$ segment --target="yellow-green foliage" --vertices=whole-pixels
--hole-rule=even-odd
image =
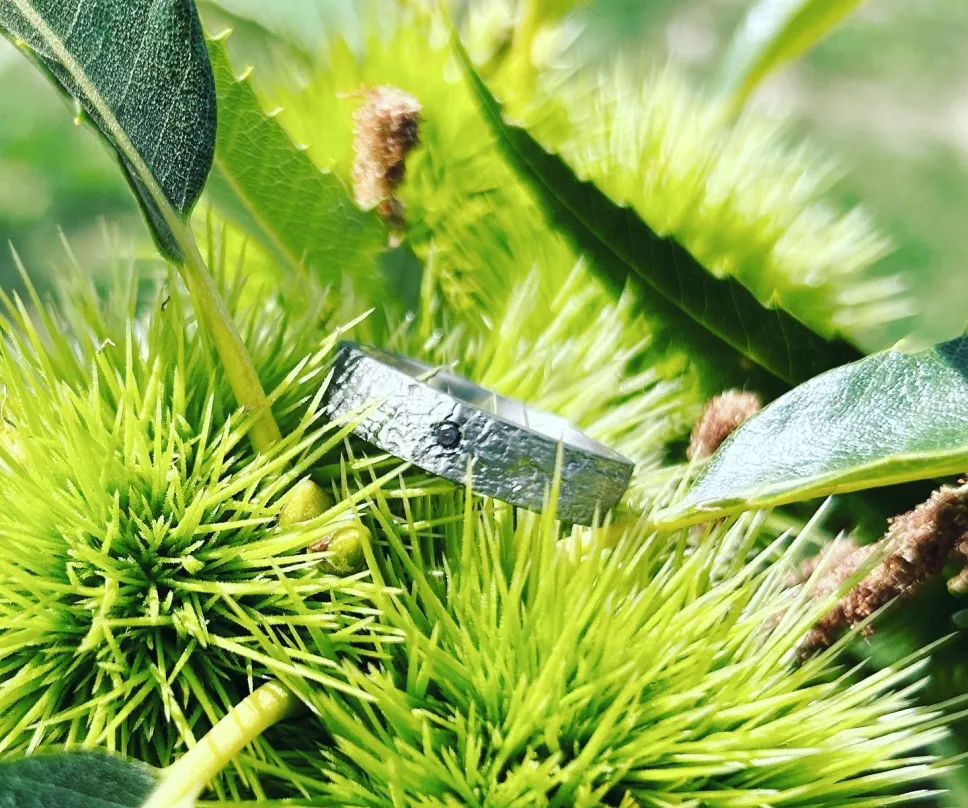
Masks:
[[[236,409],[210,342],[197,326],[173,274],[143,277],[122,266],[104,300],[78,270],[65,274],[59,301],[4,299],[0,319],[0,756],[74,745],[100,745],[166,766],[263,680],[276,678],[310,709],[252,744],[216,782],[214,797],[234,805],[470,806],[853,806],[908,805],[943,767],[922,753],[944,734],[943,719],[911,704],[925,665],[922,654],[868,677],[838,668],[841,645],[797,667],[798,639],[830,605],[784,595],[785,574],[817,527],[776,539],[762,517],[723,522],[696,533],[655,534],[644,525],[651,506],[682,478],[669,442],[683,434],[697,406],[696,386],[681,356],[655,355],[655,325],[638,314],[634,293],[612,296],[546,220],[498,154],[436,32],[392,13],[359,56],[340,42],[283,117],[320,165],[350,182],[352,93],[365,84],[392,82],[420,98],[425,119],[402,191],[412,248],[425,264],[420,298],[410,315],[386,318],[386,302],[367,289],[334,297],[308,277],[246,291],[241,247],[209,227],[208,252],[286,438],[259,456],[244,440],[254,415]],[[790,305],[820,305],[830,329],[851,324],[848,301],[832,296],[835,269],[854,275],[882,246],[857,216],[832,220],[812,201],[798,217],[792,199],[813,200],[815,183],[797,184],[789,153],[754,161],[752,149],[777,148],[759,124],[728,125],[667,76],[647,85],[641,120],[606,99],[589,104],[582,120],[566,97],[522,109],[548,141],[659,227],[677,232],[716,272],[736,272],[753,286],[775,282]],[[319,405],[333,346],[346,335],[454,368],[482,384],[561,415],[636,461],[636,478],[612,525],[588,531],[504,506],[417,471],[349,438],[350,424],[324,422]],[[309,477],[319,489],[299,515],[282,515],[293,487]],[[353,540],[346,555],[326,543],[341,531]],[[611,163],[590,160],[591,149],[612,149]]]
[[[690,89],[671,69],[645,72],[625,63],[565,76],[551,71],[528,93],[518,75],[495,55],[488,74],[514,117],[525,121],[539,139],[566,158],[579,175],[593,180],[614,200],[631,205],[655,231],[677,237],[712,273],[735,275],[765,302],[784,307],[825,335],[843,334],[862,340],[879,325],[911,313],[898,278],[872,279],[867,272],[888,247],[863,210],[840,211],[824,197],[836,179],[835,165],[808,146],[792,144],[779,122],[746,116],[734,122],[722,106]],[[351,181],[352,149],[351,110],[359,103],[355,95],[364,87],[390,83],[414,95],[423,107],[422,146],[411,157],[402,191],[411,242],[423,258],[431,254],[450,305],[471,312],[505,298],[512,278],[536,265],[544,281],[536,305],[552,294],[577,256],[543,220],[527,192],[497,154],[490,134],[453,61],[443,31],[421,15],[397,11],[382,15],[379,28],[356,51],[340,38],[330,42],[325,59],[300,93],[273,93],[283,107],[282,117],[320,165]]]
[[[906,709],[911,690],[892,694],[919,669],[903,665],[866,679],[832,678],[836,650],[795,671],[796,641],[826,604],[797,604],[777,624],[784,570],[798,552],[781,541],[757,555],[763,521],[718,525],[695,543],[683,534],[650,535],[640,523],[617,540],[607,531],[563,530],[550,510],[540,518],[479,498],[343,440],[349,427],[320,421],[318,401],[328,356],[341,330],[312,307],[304,316],[280,317],[276,299],[236,312],[264,378],[276,381],[272,398],[287,436],[272,452],[255,457],[244,439],[251,415],[231,412],[230,393],[212,372],[214,353],[189,317],[172,277],[137,316],[137,296],[120,281],[105,304],[80,277],[66,286],[69,302],[51,307],[38,327],[18,300],[7,301],[0,378],[5,391],[0,498],[0,750],[7,755],[77,744],[106,746],[163,766],[179,755],[260,681],[276,677],[313,710],[259,739],[218,780],[215,793],[230,799],[302,796],[308,805],[600,805],[624,799],[655,806],[693,800],[709,805],[886,805],[911,798],[936,768],[913,753],[943,733],[928,713]],[[554,305],[528,318],[536,279],[522,281],[488,331],[446,331],[429,282],[417,317],[391,328],[386,344],[432,361],[454,359],[459,369],[501,391],[560,412],[640,462],[639,497],[657,493],[663,446],[683,418],[683,387],[647,369],[632,372],[648,328],[631,314],[628,299],[608,303],[595,283],[576,271]],[[309,521],[278,525],[286,493],[309,473],[337,503]],[[310,546],[346,525],[351,518],[367,567],[353,576],[331,574],[337,558]],[[364,337],[376,330],[365,321],[349,332]]]

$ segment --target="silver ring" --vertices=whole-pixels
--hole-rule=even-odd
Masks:
[[[332,380],[324,396],[324,413],[330,420],[365,413],[354,434],[390,454],[442,478],[464,485],[469,466],[473,491],[533,511],[541,511],[555,475],[559,445],[563,453],[557,515],[560,520],[588,525],[618,504],[629,483],[634,464],[616,452],[591,439],[559,417],[525,407],[520,402],[500,396],[450,372],[415,360],[351,342],[340,342],[334,363]]]

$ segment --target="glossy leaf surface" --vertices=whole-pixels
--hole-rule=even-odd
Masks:
[[[968,469],[968,337],[962,337],[917,353],[886,351],[822,375],[785,394],[740,427],[712,457],[684,499],[658,515],[657,524],[663,528],[705,521],[745,510],[763,508],[816,497],[960,473]]]

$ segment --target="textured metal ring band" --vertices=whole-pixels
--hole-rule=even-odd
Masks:
[[[525,407],[522,403],[500,396],[456,375],[412,359],[347,341],[339,344],[332,380],[324,398],[325,413],[331,419],[358,414],[370,405],[354,433],[371,444],[426,471],[460,484],[466,483],[468,463],[475,492],[534,511],[540,511],[555,474],[558,449],[562,444],[561,485],[556,514],[564,521],[586,524],[616,505],[627,488],[634,466],[625,457],[589,438],[561,418]]]

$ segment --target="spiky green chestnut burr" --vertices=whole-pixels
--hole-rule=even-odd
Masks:
[[[697,542],[683,534],[651,534],[643,523],[629,528],[617,541],[605,530],[589,531],[582,559],[553,550],[560,536],[551,518],[520,514],[514,521],[508,507],[467,498],[450,519],[439,505],[434,529],[400,523],[382,534],[390,553],[376,560],[379,574],[399,588],[383,605],[384,618],[403,634],[377,669],[354,671],[349,678],[361,696],[318,690],[310,696],[314,713],[331,734],[306,760],[320,789],[311,805],[649,806],[700,805],[716,808],[823,806],[833,808],[909,805],[930,792],[929,780],[944,769],[919,751],[945,734],[929,713],[912,706],[910,699],[928,663],[926,651],[876,675],[837,671],[843,643],[798,667],[797,642],[829,605],[784,598],[785,581],[804,545],[816,540],[807,529],[791,548],[783,539],[762,550],[763,518],[710,525]],[[372,514],[379,523],[391,526],[393,507],[384,500]],[[414,514],[424,512],[420,497],[412,496],[405,505]]]
[[[719,524],[686,552],[687,537],[632,532],[606,544],[594,535],[579,560],[552,551],[560,534],[552,518],[521,515],[378,457],[355,458],[338,426],[321,423],[317,402],[334,336],[320,341],[318,312],[282,319],[270,299],[240,319],[287,436],[257,460],[244,440],[249,416],[234,411],[231,389],[210,375],[214,354],[183,316],[178,291],[139,321],[125,305],[78,295],[58,313],[70,326],[46,330],[91,337],[45,343],[16,307],[8,310],[0,377],[27,461],[3,475],[0,491],[0,752],[9,755],[72,744],[100,745],[165,765],[180,756],[266,679],[276,679],[313,708],[309,715],[255,741],[215,782],[215,797],[239,805],[265,805],[269,794],[297,797],[307,804],[391,804],[394,799],[502,804],[536,799],[578,805],[619,804],[623,792],[642,804],[701,802],[720,808],[754,804],[880,805],[883,790],[911,791],[936,769],[913,753],[942,731],[898,694],[910,669],[859,682],[830,681],[834,651],[799,671],[790,666],[797,639],[819,615],[796,613],[772,632],[767,628],[784,578],[766,565],[785,557],[780,546],[759,553],[758,524]],[[534,309],[535,275],[520,281],[485,333],[453,328],[437,315],[426,288],[418,319],[377,344],[455,367],[483,385],[559,413],[638,461],[634,502],[645,502],[677,475],[662,465],[664,441],[682,429],[691,400],[679,379],[648,364],[648,325],[635,316],[631,299],[610,300],[583,270],[563,278],[551,306]],[[345,523],[317,519],[279,527],[285,496],[309,475],[338,494],[371,568],[363,575],[330,575],[311,545]]]
[[[509,111],[513,118],[531,123],[538,138],[567,157],[581,176],[595,180],[609,195],[630,205],[658,232],[678,237],[714,275],[734,275],[764,300],[778,301],[823,334],[863,335],[912,312],[899,278],[874,278],[867,270],[889,247],[862,208],[839,210],[826,193],[838,176],[829,158],[804,145],[790,147],[791,138],[776,121],[749,115],[734,122],[711,100],[696,93],[672,68],[644,72],[629,63],[583,73],[563,53],[551,73],[537,78],[534,96],[507,70],[489,73],[500,98],[523,100]],[[539,266],[542,275],[532,307],[554,296],[562,268],[578,258],[546,222],[530,195],[502,160],[465,84],[453,79],[450,48],[418,11],[402,7],[381,9],[379,24],[365,26],[360,45],[347,45],[333,29],[328,57],[298,94],[275,92],[288,127],[320,165],[351,181],[354,158],[352,124],[343,99],[363,86],[393,85],[420,98],[425,138],[407,161],[407,175],[397,194],[406,206],[409,244],[432,264],[449,307],[469,317],[486,319],[506,302],[521,266]],[[473,23],[465,34],[471,42],[485,30]]]
[[[311,402],[324,368],[316,323],[304,336],[291,319],[284,325],[266,305],[248,327],[272,338],[254,350],[262,377],[274,381],[288,435],[256,456],[245,439],[254,417],[235,408],[231,389],[209,371],[216,359],[204,336],[183,315],[184,298],[173,287],[139,323],[126,308],[74,289],[70,305],[58,310],[59,336],[45,345],[34,325],[13,303],[3,318],[5,348],[0,358],[5,423],[15,430],[17,453],[4,444],[0,488],[0,754],[9,756],[71,744],[103,747],[162,767],[185,754],[222,718],[266,680],[276,680],[297,696],[314,687],[347,687],[338,665],[372,658],[392,630],[372,620],[375,585],[358,577],[346,581],[328,572],[306,549],[319,535],[308,523],[277,529],[284,494],[294,488],[318,508],[326,504],[319,492],[299,483],[323,455],[343,443],[337,428],[320,421]],[[229,766],[213,785],[219,798],[263,797],[276,775],[255,767]],[[261,762],[279,763],[272,742],[261,737],[250,748]],[[344,497],[355,507],[358,496],[349,490]],[[306,731],[296,725],[290,739]],[[294,369],[305,386],[296,388]]]

